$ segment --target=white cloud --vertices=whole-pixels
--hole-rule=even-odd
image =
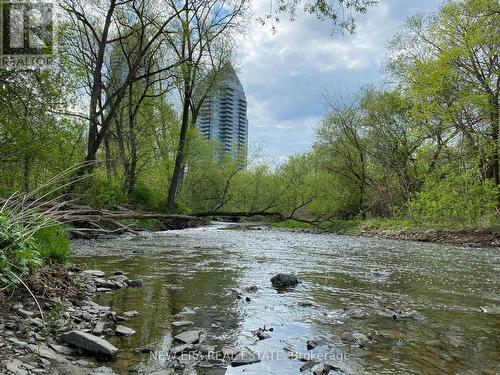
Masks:
[[[382,0],[378,6],[369,10],[367,14],[358,17],[358,30],[354,36],[332,34],[331,25],[326,22],[322,22],[309,15],[301,15],[292,23],[283,16],[274,35],[268,26],[262,26],[255,21],[250,25],[246,34],[241,36],[239,45],[240,69],[240,77],[247,93],[250,139],[268,149],[268,153],[281,161],[289,154],[306,151],[314,141],[313,125],[319,122],[325,111],[321,98],[323,91],[335,89],[348,92],[358,89],[363,83],[374,82],[378,79],[378,72],[385,55],[386,40],[395,33],[404,19],[422,10],[433,11],[439,6],[440,2],[436,0]],[[255,0],[252,4],[256,15],[261,17],[269,8],[268,0]]]

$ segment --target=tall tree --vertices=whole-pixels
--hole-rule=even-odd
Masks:
[[[176,20],[177,32],[169,35],[169,43],[178,60],[182,62],[178,70],[178,87],[182,105],[181,126],[173,173],[169,186],[166,211],[171,213],[174,209],[175,199],[183,168],[189,127],[194,125],[203,102],[209,94],[219,77],[221,69],[230,56],[231,49],[227,47],[232,45],[231,39],[235,31],[240,28],[247,2],[243,0],[222,1],[218,0],[185,0],[182,8],[178,8],[178,2],[172,2],[171,6],[176,9]]]

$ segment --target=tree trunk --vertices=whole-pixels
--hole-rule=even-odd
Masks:
[[[187,131],[189,126],[189,108],[191,100],[191,93],[189,89],[186,84],[183,103],[183,109],[181,129],[176,155],[174,169],[169,188],[166,211],[168,213],[172,213],[174,209],[175,199],[176,194],[182,172],[183,161],[184,157],[185,147],[187,135]]]

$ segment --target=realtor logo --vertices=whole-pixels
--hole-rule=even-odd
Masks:
[[[53,8],[53,4],[49,3],[23,2],[6,2],[0,2],[1,17],[0,66],[5,69],[36,69],[46,67],[52,63],[55,52],[55,34]]]

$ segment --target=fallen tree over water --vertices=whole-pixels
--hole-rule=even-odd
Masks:
[[[167,214],[141,211],[128,207],[119,206],[114,210],[96,208],[69,201],[60,201],[56,200],[42,201],[21,196],[16,198],[4,199],[0,198],[0,206],[13,210],[27,210],[35,214],[43,214],[63,224],[68,225],[68,230],[73,237],[92,237],[105,234],[137,233],[141,226],[139,221],[146,220],[156,221],[160,229],[182,229],[200,225],[205,222],[208,217],[230,217],[234,218],[249,217],[271,217],[278,221],[283,221],[291,219],[313,225],[320,226],[316,221],[287,216],[279,212],[271,211],[239,212],[212,211],[194,212],[186,215],[180,214]]]

